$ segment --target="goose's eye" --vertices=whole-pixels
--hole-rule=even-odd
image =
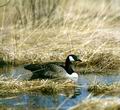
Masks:
[[[72,62],[74,62],[75,61],[73,57],[71,56],[69,56],[69,60]]]

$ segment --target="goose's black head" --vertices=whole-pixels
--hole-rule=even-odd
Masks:
[[[77,61],[82,62],[79,58],[79,57],[73,54],[69,55],[68,55],[66,59],[65,66],[65,70],[70,74],[72,74],[74,71],[71,66],[72,63]]]
[[[66,60],[66,62],[72,63],[73,62],[79,61],[82,62],[77,55],[71,54],[70,56],[69,54]]]

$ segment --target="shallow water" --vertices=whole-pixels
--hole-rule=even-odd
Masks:
[[[111,83],[120,81],[120,75],[118,74],[106,75],[102,75],[94,73],[90,74],[82,75],[79,75],[78,85],[82,86],[79,88],[74,89],[76,90],[71,90],[65,93],[61,93],[57,95],[48,95],[38,94],[40,95],[34,94],[22,94],[17,96],[6,98],[0,98],[0,109],[5,109],[12,108],[19,110],[23,109],[27,110],[38,109],[49,109],[49,110],[53,109],[65,110],[75,105],[89,96],[90,93],[87,91],[88,85],[92,84],[90,83],[98,82],[102,83],[111,84]],[[0,68],[0,71],[1,75],[6,75],[11,74],[11,70],[15,69],[16,68],[7,67],[3,67],[5,68]],[[74,96],[70,96],[71,93]],[[96,96],[91,96],[94,97]]]

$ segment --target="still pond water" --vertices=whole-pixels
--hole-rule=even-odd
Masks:
[[[68,95],[62,93],[58,95],[46,95],[38,94],[40,95],[32,94],[22,94],[17,96],[6,98],[0,98],[0,109],[4,109],[4,110],[8,109],[21,110],[21,109],[28,110],[37,110],[44,109],[53,110],[57,109],[62,110],[66,110],[70,108],[70,107],[75,105],[89,96],[90,93],[87,91],[88,85],[89,85],[95,81],[96,82],[97,80],[97,82],[109,84],[115,82],[119,82],[120,80],[120,76],[119,74],[103,75],[97,74],[95,73],[91,73],[93,74],[79,75],[79,77],[78,84],[82,87],[78,88],[77,88],[73,91],[70,90],[70,92],[73,92],[73,97],[68,97]],[[3,67],[5,68],[0,68],[0,75],[5,74],[10,74],[12,69],[13,68]],[[15,69],[14,67],[13,69]],[[94,95],[93,97],[95,97]]]

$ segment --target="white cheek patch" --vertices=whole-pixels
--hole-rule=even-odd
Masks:
[[[69,60],[72,62],[75,61],[73,57],[71,56],[69,56]]]

